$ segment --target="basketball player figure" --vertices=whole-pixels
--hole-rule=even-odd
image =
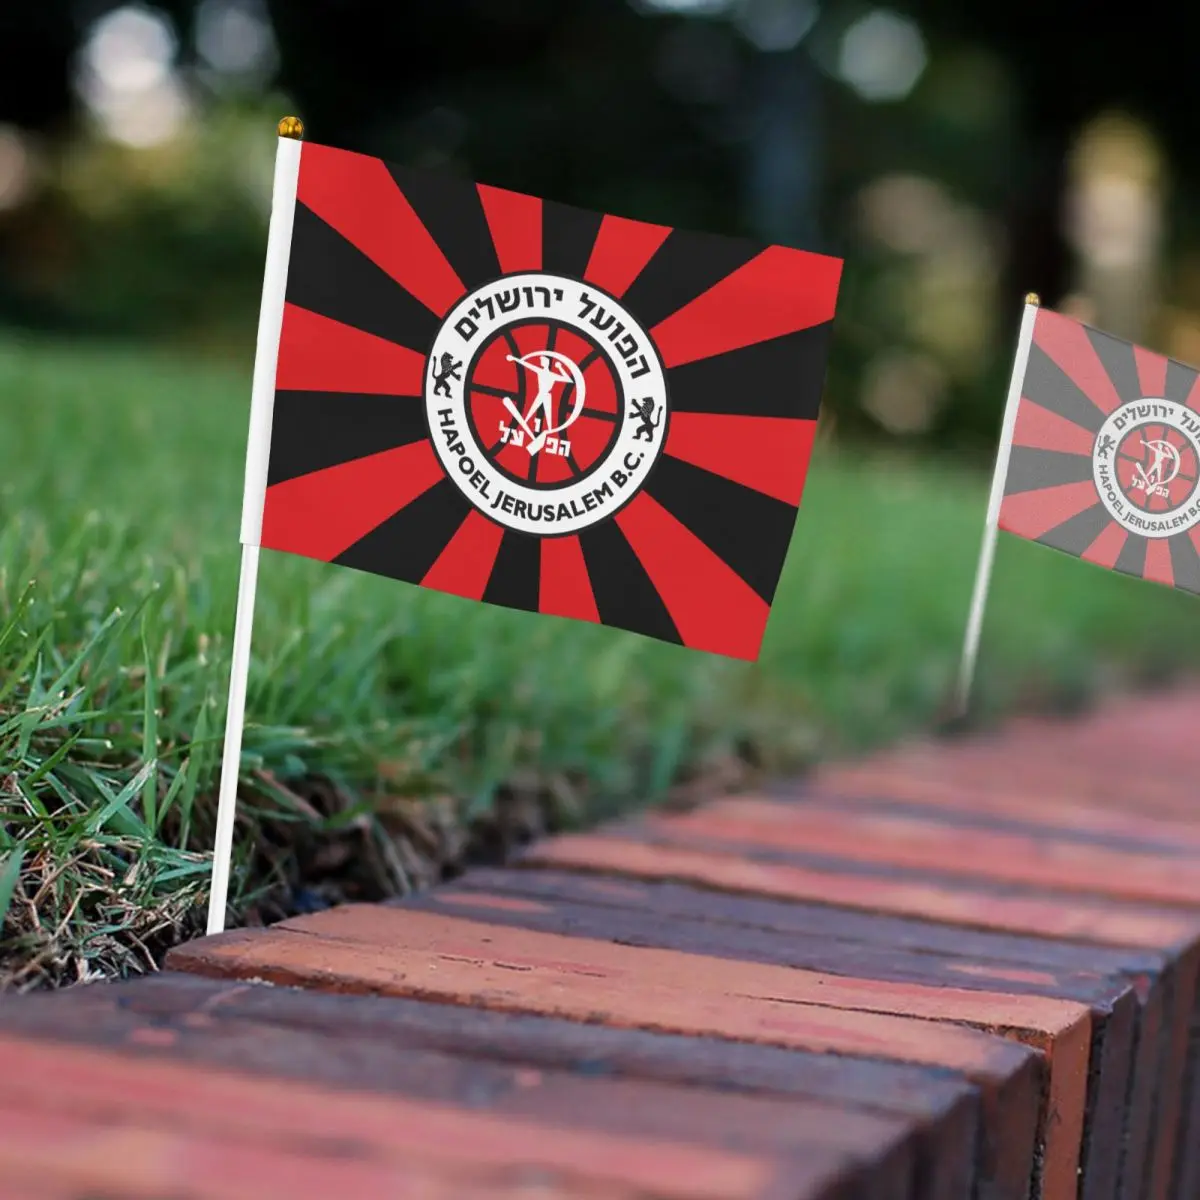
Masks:
[[[533,421],[540,410],[546,430],[552,429],[555,424],[553,408],[553,390],[556,382],[572,383],[571,375],[557,361],[551,368],[549,356],[542,354],[541,359],[541,366],[535,366],[524,357],[518,358],[507,354],[507,361],[518,363],[538,377],[538,387],[534,402],[525,417],[526,424],[533,430]]]
[[[1178,471],[1177,463],[1178,455],[1170,443],[1158,439],[1147,442],[1143,437],[1142,445],[1152,453],[1152,461],[1148,473],[1138,463],[1138,468],[1144,489],[1148,492],[1153,488],[1162,487],[1173,480]],[[1174,472],[1167,474],[1175,466]]]

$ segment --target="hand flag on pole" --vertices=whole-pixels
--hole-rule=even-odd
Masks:
[[[1013,533],[1109,569],[1200,594],[1200,371],[1039,306],[1030,296],[1022,324],[994,479],[959,685],[960,710],[966,706],[985,601],[996,529]]]
[[[255,369],[241,537],[244,550],[208,930],[223,928],[258,554],[262,546],[502,606],[612,626],[744,661],[757,658],[801,499],[818,416],[842,263],[838,258],[606,215],[299,140],[300,122],[282,121]]]
[[[1193,592],[1200,592],[1200,528],[1200,391],[1197,370],[1042,308],[1037,315],[1015,423],[998,527],[1108,568]]]
[[[838,258],[677,230],[587,211],[450,177],[411,171],[362,155],[305,142],[300,155],[261,523],[248,511],[242,540],[512,608],[597,622],[737,658],[756,658],[800,502],[819,405],[841,264]]]

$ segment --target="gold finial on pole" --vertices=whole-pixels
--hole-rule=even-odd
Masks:
[[[1025,304],[1036,307],[1040,306],[1040,298],[1037,292],[1028,292],[1025,297]]]
[[[278,122],[277,130],[279,138],[289,138],[299,140],[303,139],[304,125],[300,118],[293,116],[286,116]]]

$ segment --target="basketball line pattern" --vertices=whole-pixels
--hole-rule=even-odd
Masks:
[[[523,346],[510,329],[481,349],[475,361],[467,368],[470,423],[474,434],[497,468],[513,479],[535,488],[554,487],[568,477],[583,478],[599,465],[600,452],[614,440],[620,413],[597,406],[594,386],[599,378],[615,396],[611,372],[600,348],[591,346],[577,361],[583,380],[593,380],[577,421],[571,427],[570,452],[562,455],[529,454],[517,446],[503,445],[498,431],[512,420],[502,407],[504,399],[511,399],[519,411],[526,412],[529,403],[528,376],[517,364],[495,361],[497,341],[503,340],[502,355],[518,358],[532,345],[553,352],[559,345],[559,334],[567,332],[570,346],[578,340],[554,320],[519,327],[529,345]],[[566,382],[553,396],[551,426],[562,426],[575,403],[574,380]],[[585,462],[580,462],[578,440],[580,434],[595,445],[589,446]],[[492,358],[486,382],[481,381],[480,362]],[[490,381],[502,374],[509,378],[508,386],[496,386]],[[594,366],[608,377],[591,373]],[[605,421],[606,427],[596,428],[595,421]]]
[[[1154,424],[1134,429],[1123,444],[1133,446],[1131,450],[1120,449],[1116,457],[1129,464],[1132,471],[1144,473],[1155,464],[1155,456],[1152,448],[1156,443],[1173,446],[1178,456],[1177,469],[1165,496],[1156,491],[1147,492],[1142,505],[1149,512],[1160,512],[1175,508],[1190,497],[1197,479],[1195,468],[1189,470],[1184,464],[1194,463],[1194,458],[1186,455],[1188,447],[1186,438],[1167,426]],[[1193,485],[1186,488],[1175,488],[1174,483]],[[1130,497],[1136,503],[1138,498]]]
[[[595,214],[512,192],[385,164],[381,160],[305,142],[303,147],[276,388],[262,545],[510,607],[602,623],[733,657],[756,658],[798,511],[817,418],[841,265],[839,259]],[[477,289],[525,271],[564,276],[618,301],[647,331],[666,377],[670,421],[661,453],[640,491],[610,517],[576,533],[536,535],[502,526],[465,498],[438,458],[423,412],[432,342],[453,307]],[[572,477],[588,469],[584,430],[621,423],[622,396],[614,409],[587,399],[577,440],[555,468]],[[523,413],[530,390],[521,370],[509,389],[487,378],[472,387],[470,403],[501,405],[511,396]],[[590,389],[608,354],[599,340],[577,360]],[[519,330],[509,330],[507,354],[536,353],[556,344],[522,345]],[[564,386],[552,398],[559,425],[574,399]],[[521,464],[528,486],[539,486],[540,454]]]

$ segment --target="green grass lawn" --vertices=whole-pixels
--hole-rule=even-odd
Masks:
[[[563,824],[653,799],[688,777],[733,778],[731,763],[779,772],[885,740],[932,722],[955,668],[981,528],[986,482],[980,475],[819,452],[759,665],[728,662],[616,632],[486,607],[303,560],[263,555],[233,889],[239,911],[267,918],[313,897],[375,896],[408,887],[460,852],[465,829],[482,845],[542,813]],[[248,404],[248,370],[131,351],[24,342],[0,339],[0,417],[7,462],[0,488],[0,985],[20,988],[145,968],[172,939],[203,924],[239,551],[237,533]],[[981,712],[1084,695],[1115,673],[1153,674],[1200,661],[1195,600],[1002,538],[980,664]]]

